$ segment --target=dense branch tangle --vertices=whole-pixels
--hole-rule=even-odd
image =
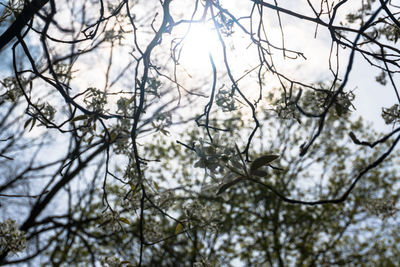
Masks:
[[[26,0],[20,13],[0,37],[0,49],[12,49],[15,84],[22,90],[27,112],[32,118],[25,127],[38,121],[44,126],[70,136],[72,145],[59,169],[63,176],[55,184],[49,183],[33,206],[21,229],[28,232],[36,225],[38,217],[60,190],[68,185],[98,155],[105,154],[105,167],[102,187],[104,208],[117,215],[108,199],[108,179],[112,178],[129,188],[125,198],[140,196],[138,234],[140,249],[138,265],[142,265],[144,249],[148,242],[145,237],[147,205],[189,230],[191,226],[165,212],[151,200],[151,195],[158,193],[146,171],[146,165],[159,159],[148,159],[144,156],[149,145],[140,143],[141,138],[145,139],[147,134],[157,132],[168,133],[163,126],[151,124],[163,117],[168,125],[195,122],[200,130],[204,128],[209,143],[213,144],[216,135],[235,132],[241,130],[221,127],[221,110],[234,112],[238,109],[244,109],[251,128],[243,143],[238,142],[247,163],[251,161],[250,153],[254,139],[261,130],[264,109],[271,107],[265,97],[274,90],[270,84],[277,84],[281,92],[273,94],[282,98],[282,107],[272,106],[276,116],[287,116],[298,121],[313,120],[315,126],[310,138],[301,145],[300,155],[305,157],[315,144],[323,131],[329,114],[335,113],[339,116],[350,111],[353,93],[347,87],[356,56],[361,56],[373,67],[383,72],[390,80],[393,91],[400,102],[395,81],[399,72],[400,51],[395,45],[400,34],[397,8],[388,1],[363,6],[349,23],[343,22],[341,17],[350,1],[329,2],[308,1],[304,12],[281,6],[278,1],[247,0],[246,14],[237,8],[225,8],[225,1],[197,0],[190,3],[168,0],[151,3],[144,1],[120,1],[113,5],[100,0],[94,6],[83,1],[59,3],[53,0]],[[287,42],[286,21],[311,24],[316,37],[320,34],[329,36],[331,48],[327,65],[329,83],[322,84],[317,80],[300,80],[286,70],[282,63],[306,60],[308,55]],[[386,151],[358,173],[349,178],[348,186],[339,198],[311,201],[295,200],[287,197],[271,186],[253,178],[247,177],[287,203],[309,205],[343,203],[358,182],[367,172],[381,164],[394,150],[399,138],[398,127],[378,140],[359,141],[354,133],[349,134],[356,145],[373,147],[391,142]],[[208,53],[209,67],[204,73],[190,74],[181,57],[190,28],[197,24],[207,25],[218,40],[215,50]],[[81,74],[75,82],[74,75],[78,69],[88,67],[96,71],[104,62],[106,66],[103,88],[91,87]],[[236,34],[247,39],[244,51],[254,51],[255,57],[247,69],[240,68],[241,61],[233,59]],[[127,178],[114,174],[111,164],[114,155],[124,154],[135,174]],[[78,10],[80,15],[71,19],[71,25],[62,21],[58,15],[65,16],[64,10],[60,6]],[[54,95],[53,103],[40,103],[42,94]],[[308,95],[320,100],[314,109],[306,99]],[[179,5],[190,7],[190,16],[178,12]],[[197,153],[196,146],[179,141],[184,147]],[[279,39],[272,34],[274,21],[277,25]],[[99,9],[95,16],[86,10],[95,7]],[[167,118],[170,111],[177,120],[173,123]],[[54,118],[54,106],[61,106],[57,111],[60,115]],[[394,32],[392,36],[386,33],[387,28]],[[193,112],[186,116],[186,109]],[[190,85],[202,81],[199,86]],[[93,61],[89,64],[86,55]],[[183,109],[185,116],[179,114]]]

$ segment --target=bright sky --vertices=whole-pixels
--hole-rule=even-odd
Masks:
[[[281,15],[286,48],[302,52],[307,59],[299,58],[294,60],[290,59],[284,59],[279,51],[273,51],[273,58],[278,70],[296,80],[309,83],[332,79],[328,63],[331,42],[329,32],[322,27],[318,28],[316,38],[314,36],[316,28],[314,24],[284,15]],[[382,107],[389,107],[395,103],[395,94],[389,86],[385,87],[375,82],[375,76],[380,73],[372,67],[363,59],[357,55],[347,88],[347,90],[355,90],[356,98],[354,104],[357,110],[353,112],[355,116],[361,116],[368,121],[372,122],[378,130],[391,129],[385,125],[380,115]],[[210,65],[207,54],[210,50],[213,55],[220,55],[222,50],[213,26],[203,25],[193,25],[189,34],[186,38],[180,62],[191,76],[206,74],[207,78],[210,71]],[[249,47],[248,37],[241,33],[240,29],[235,25],[233,37],[225,38],[229,55],[228,59],[233,72],[236,79],[246,70],[256,66],[258,60],[256,51],[253,45]],[[282,46],[282,36],[278,26],[276,13],[267,11],[271,16],[264,17],[268,38],[270,42],[278,46]],[[241,2],[233,4],[232,1],[221,1],[222,5],[238,17],[248,14],[249,4]],[[306,3],[300,6],[298,1],[291,1],[280,4],[286,8],[291,9],[296,8],[296,12],[311,16],[311,10]],[[340,10],[335,21],[337,25],[341,20],[344,24],[346,14],[358,6],[359,2],[349,2]],[[339,49],[339,62],[342,75],[348,63],[349,49],[345,50]],[[271,77],[267,82],[266,91],[271,86],[278,86],[277,80]],[[217,69],[223,71],[224,68],[221,59],[217,57]],[[316,3],[317,8],[320,1],[311,1]],[[234,48],[233,52],[228,50]]]

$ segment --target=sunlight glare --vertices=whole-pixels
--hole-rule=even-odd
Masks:
[[[180,62],[190,73],[211,70],[211,65],[209,57],[210,52],[214,57],[220,45],[217,34],[210,26],[203,23],[193,24],[190,26],[190,30],[183,42],[183,46],[182,51]]]

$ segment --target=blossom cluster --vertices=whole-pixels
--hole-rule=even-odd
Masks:
[[[0,81],[0,84],[7,90],[6,94],[0,96],[0,100],[10,100],[14,102],[21,96],[23,95],[23,92],[20,87],[17,81],[14,77],[7,77]],[[20,81],[24,87],[27,83],[27,81],[21,77]]]
[[[107,103],[107,97],[106,93],[96,88],[92,87],[91,87],[87,89],[87,92],[85,96],[84,101],[88,108],[96,112],[104,112],[104,108]]]
[[[102,266],[114,267],[118,267],[121,266],[121,262],[120,259],[115,256],[108,256],[110,257],[105,257],[101,259],[101,262]]]
[[[377,200],[373,200],[366,202],[366,207],[370,212],[376,216],[380,217],[383,219],[394,216],[400,209],[396,207],[396,202],[388,199],[375,199]]]
[[[273,109],[272,109],[280,119],[285,120],[290,120],[294,119],[298,121],[300,120],[300,114],[296,106],[296,103],[294,99],[285,98],[284,96],[283,96],[273,100],[275,101],[272,103]],[[307,102],[308,95],[306,95],[305,99]],[[273,95],[269,97],[273,98]]]
[[[9,251],[12,253],[16,253],[21,251],[26,248],[26,237],[24,232],[19,230],[17,225],[15,221],[9,218],[5,221],[1,223],[0,224],[0,252]]]
[[[155,195],[147,194],[147,198],[150,199],[151,203],[148,201],[145,202],[144,208],[146,209],[155,206],[160,209],[166,210],[171,207],[174,203],[175,199],[175,195],[173,191],[165,191],[163,192],[159,192]],[[121,205],[125,209],[134,211],[140,208],[140,203],[142,196],[142,191],[129,192],[129,194],[121,196],[122,201]]]
[[[382,113],[381,115],[384,120],[386,124],[390,124],[395,123],[400,121],[400,109],[398,104],[396,104],[389,108],[382,108]]]
[[[164,129],[171,126],[172,124],[172,114],[169,112],[164,112],[156,115],[152,123],[152,126],[157,130],[155,131],[160,131],[165,134],[169,133]]]
[[[185,204],[183,208],[185,215],[189,221],[190,220],[193,224],[195,222],[204,225],[206,230],[210,232],[216,232],[218,227],[217,223],[221,220],[218,214],[217,209],[211,206],[207,206],[202,204],[198,199],[196,199],[192,201]]]
[[[355,109],[352,103],[354,101],[355,97],[354,93],[351,91],[350,91],[346,93],[343,92],[339,94],[336,98],[335,105],[335,110],[338,116],[340,116],[350,111],[350,107],[351,108]]]
[[[209,267],[214,266],[206,259],[201,259],[203,260],[199,261],[193,263],[193,267]]]
[[[204,182],[201,192],[206,194],[211,190],[219,188],[218,192],[220,192],[221,186],[227,185],[235,180],[248,176],[246,164],[240,154],[239,148],[235,145],[223,144],[220,140],[218,135],[216,135],[211,143],[207,142],[200,138],[199,143],[195,147],[196,154],[198,155],[199,159],[194,166],[197,167],[205,168],[207,174],[214,179],[214,183],[208,184]]]
[[[137,265],[133,265],[131,262],[127,261],[121,261],[118,257],[114,256],[107,256],[105,257],[101,257],[100,261],[101,265],[101,266],[108,267],[122,267],[120,266],[128,267],[132,267]]]
[[[121,224],[120,222],[119,213],[116,211],[114,211],[108,210],[103,213],[102,214],[102,223],[101,225],[105,230],[113,232],[117,232],[121,230],[122,230]]]
[[[199,142],[195,146],[195,151],[199,159],[195,164],[194,167],[204,168],[208,171],[210,176],[214,178],[217,173],[222,174],[226,169],[227,164],[231,161],[235,161],[235,149],[228,145],[224,145],[220,144],[219,135],[215,135],[212,142],[207,142],[200,138],[199,137]]]
[[[157,222],[149,221],[145,224],[145,237],[147,241],[152,242],[156,242],[162,239],[163,236],[161,227],[160,226]]]
[[[221,107],[224,112],[228,112],[232,111],[236,109],[234,96],[231,96],[231,92],[225,89],[220,89],[216,95],[216,104],[220,107]]]

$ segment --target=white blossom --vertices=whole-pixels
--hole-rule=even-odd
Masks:
[[[381,217],[383,220],[389,217],[391,217],[395,215],[400,209],[396,207],[396,203],[394,200],[386,199],[378,199],[374,200],[370,200],[366,202],[366,207],[370,212],[376,216]]]
[[[202,224],[208,224],[212,222],[215,222],[219,220],[217,211],[214,207],[210,206],[205,206],[197,199],[194,200],[185,204],[183,208],[184,211],[186,216],[191,220],[200,222]]]
[[[199,261],[193,263],[193,267],[209,267],[213,266],[209,261],[209,260],[202,258],[204,259],[202,259]]]
[[[153,242],[159,241],[163,237],[161,227],[155,222],[148,222],[145,226],[145,236],[148,241]]]
[[[199,142],[195,145],[195,151],[199,158],[199,160],[195,163],[194,167],[204,168],[209,171],[209,175],[214,178],[216,174],[222,174],[225,170],[226,165],[235,155],[235,150],[229,145],[224,145],[220,143],[219,135],[216,135],[211,143],[210,142],[206,142],[201,138],[199,138]]]
[[[115,256],[108,256],[110,257],[105,257],[101,259],[101,262],[102,266],[107,267],[117,267],[121,266],[121,262],[120,259]]]
[[[395,123],[400,121],[400,111],[399,106],[400,105],[396,104],[389,108],[382,108],[382,113],[381,115],[384,120],[386,124],[390,124]]]
[[[102,222],[104,222],[100,225],[102,226],[108,231],[117,232],[121,230],[122,230],[121,223],[120,225],[119,213],[116,211],[112,211],[108,210],[103,213],[102,214]]]
[[[9,218],[4,222],[0,223],[0,252],[9,251],[12,253],[16,253],[21,251],[26,248],[26,237],[24,232],[19,230],[17,225],[15,221]]]

